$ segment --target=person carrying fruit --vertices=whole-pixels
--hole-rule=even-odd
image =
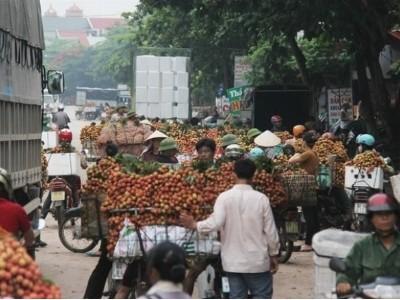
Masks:
[[[279,236],[275,224],[269,200],[265,195],[253,189],[251,185],[256,169],[255,163],[248,159],[235,161],[234,172],[237,181],[233,188],[219,195],[215,203],[212,215],[204,221],[196,222],[192,216],[186,213],[181,214],[180,219],[182,225],[187,228],[196,230],[200,233],[208,233],[214,231],[221,231],[221,256],[223,268],[228,277],[230,288],[230,298],[248,298],[248,290],[254,298],[272,298],[272,275],[278,271]]]
[[[35,239],[32,227],[28,216],[23,208],[18,204],[12,201],[12,186],[11,179],[7,171],[0,168],[0,216],[1,214],[0,223],[0,227],[4,229],[12,234],[17,237],[22,235],[24,239],[24,245],[27,249],[28,252],[33,258],[34,254],[34,241]]]
[[[367,208],[368,217],[374,228],[374,232],[361,240],[355,243],[350,252],[345,259],[346,273],[338,273],[336,281],[337,282],[336,289],[338,295],[344,295],[352,293],[352,288],[358,284],[365,284],[373,282],[377,277],[382,276],[400,277],[400,234],[396,226],[399,215],[399,208],[394,199],[383,193],[373,195],[369,198]]]
[[[198,158],[201,161],[210,162],[214,162],[214,160],[216,149],[216,144],[214,140],[207,138],[203,138],[197,142],[196,147],[195,147],[197,152]]]
[[[153,162],[157,161],[157,158],[160,153],[159,152],[159,147],[162,140],[168,137],[168,136],[161,132],[157,130],[156,129],[145,141],[146,147],[142,154],[141,155],[142,160],[144,161]]]
[[[317,175],[317,171],[319,166],[319,160],[317,155],[312,149],[316,141],[316,135],[311,131],[304,134],[303,139],[305,143],[305,151],[302,153],[297,153],[289,159],[289,164],[300,164],[300,167],[306,171],[310,175]],[[301,251],[305,252],[312,251],[312,239],[315,233],[317,233],[319,229],[318,210],[317,205],[313,206],[303,206],[303,211],[306,222],[306,234],[305,245],[302,246]]]

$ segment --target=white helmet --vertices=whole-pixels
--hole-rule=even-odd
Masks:
[[[58,106],[58,110],[64,110],[64,105],[63,104],[59,104]]]

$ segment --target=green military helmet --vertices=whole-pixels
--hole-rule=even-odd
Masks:
[[[233,144],[238,144],[239,142],[239,141],[236,135],[232,134],[227,134],[223,136],[221,142],[222,140],[222,147],[226,147]]]
[[[173,138],[169,137],[161,141],[159,148],[160,153],[161,152],[171,150],[178,150],[178,147],[176,142]]]
[[[259,129],[255,128],[250,128],[252,129],[249,129],[247,133],[247,137],[248,139],[252,139],[256,137],[262,133]]]

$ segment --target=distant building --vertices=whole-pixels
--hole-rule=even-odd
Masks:
[[[45,12],[43,18],[44,35],[47,44],[51,44],[55,39],[70,40],[75,41],[85,47],[92,46],[104,40],[108,30],[115,26],[119,26],[124,24],[124,20],[121,18],[116,18],[84,17],[83,10],[79,8],[76,4],[74,4],[65,11],[65,17],[58,16],[57,12],[51,5]]]

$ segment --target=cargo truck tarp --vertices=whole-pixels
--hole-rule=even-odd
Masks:
[[[28,45],[38,48],[44,49],[44,39],[41,14],[40,0],[0,0],[0,30],[9,33],[14,37],[18,39],[27,41]]]

